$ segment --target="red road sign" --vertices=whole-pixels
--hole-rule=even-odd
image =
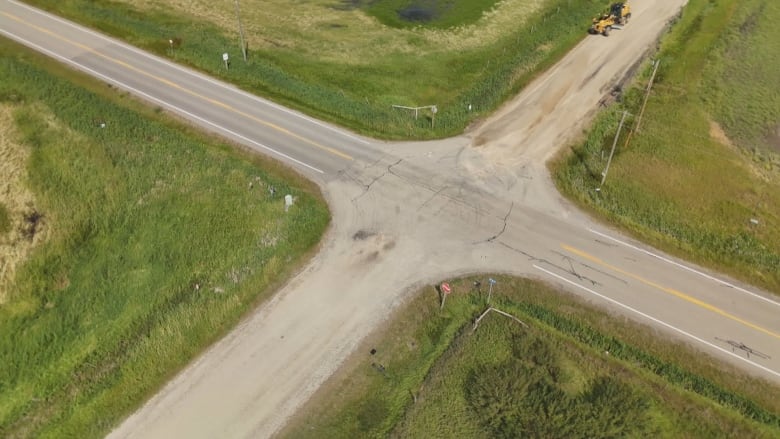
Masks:
[[[447,282],[441,284],[441,289],[444,294],[450,294],[451,292],[451,288]]]

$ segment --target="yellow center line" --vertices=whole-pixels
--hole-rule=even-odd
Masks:
[[[97,50],[83,44],[73,41],[50,30],[38,26],[6,12],[0,12],[2,14],[13,20],[26,25],[48,35],[98,56],[132,71],[148,77],[168,86],[179,90],[200,99],[268,127],[327,152],[348,160],[354,160],[352,156],[299,135],[292,132],[287,129],[242,111],[223,102],[202,95],[192,90],[186,88],[172,81],[145,71],[122,61],[99,52]]]
[[[740,323],[746,326],[774,337],[780,339],[780,334],[774,332],[731,314],[715,306],[693,297],[677,290],[663,286],[640,276],[623,270],[581,250],[565,244],[561,244],[562,249],[574,254],[636,280],[647,285],[674,296],[707,310]]]

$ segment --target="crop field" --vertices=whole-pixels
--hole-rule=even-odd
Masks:
[[[584,37],[591,16],[604,7],[602,0],[413,0],[312,0],[292,2],[288,0],[240,0],[240,15],[248,50],[248,63],[242,60],[235,3],[231,0],[36,0],[29,2],[124,39],[139,46],[237,84],[250,91],[361,132],[383,138],[435,138],[460,133],[474,121],[489,114]],[[408,110],[395,109],[392,105],[415,106],[438,105],[434,125],[429,111],[416,120]],[[226,51],[234,62],[226,72],[220,57]]]
[[[780,56],[780,28],[776,24],[780,18],[780,2],[764,0],[691,0],[669,35],[664,39],[657,55],[660,65],[638,131],[634,133],[652,68],[649,64],[633,88],[626,91],[622,100],[598,117],[584,142],[573,147],[573,153],[565,155],[553,167],[558,187],[582,205],[656,246],[773,291],[780,294],[780,110]],[[628,111],[627,128],[622,132],[605,186],[597,191],[622,111]]]
[[[773,437],[780,434],[780,401],[773,385],[746,376],[687,347],[658,337],[654,330],[604,313],[544,284],[529,280],[500,277],[492,296],[492,305],[520,320],[491,312],[474,329],[474,322],[486,307],[486,291],[473,288],[474,277],[449,282],[454,290],[440,311],[437,290],[430,285],[394,314],[385,327],[371,335],[286,427],[281,437],[302,438],[381,437],[499,437],[506,438],[529,437]]]
[[[3,179],[0,196],[0,264],[6,276],[0,276],[0,437],[96,437],[104,435],[116,422],[138,406],[203,349],[233,327],[242,316],[266,297],[308,257],[329,222],[329,213],[316,187],[276,163],[245,153],[214,138],[207,137],[120,92],[0,38],[0,153]],[[292,209],[285,214],[282,198],[268,193],[272,185],[278,194],[291,194],[297,199]]]

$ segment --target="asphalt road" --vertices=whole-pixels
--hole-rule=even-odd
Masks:
[[[242,92],[231,86],[14,1],[0,0],[0,33],[132,93],[195,123],[294,167],[320,184],[333,212],[333,225],[325,237],[322,251],[309,266],[223,340],[215,344],[112,433],[112,437],[264,437],[272,435],[354,349],[360,341],[417,287],[462,273],[491,271],[536,277],[553,282],[616,313],[646,324],[661,335],[671,336],[724,361],[724,367],[733,367],[780,384],[780,301],[774,296],[663,254],[594,223],[559,198],[546,173],[543,162],[583,127],[615,80],[624,75],[654,41],[666,21],[685,1],[658,0],[653,7],[636,5],[631,26],[607,39],[587,39],[478,129],[464,136],[435,142],[390,144],[367,139]],[[746,347],[767,355],[747,355]],[[609,56],[622,49],[626,56]]]

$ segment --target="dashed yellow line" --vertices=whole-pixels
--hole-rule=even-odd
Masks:
[[[120,60],[101,53],[90,47],[69,39],[54,32],[31,23],[7,12],[0,12],[2,14],[13,20],[26,25],[59,40],[79,48],[114,63],[134,72],[153,79],[172,88],[179,90],[197,98],[275,130],[296,139],[322,150],[347,160],[353,160],[352,156],[299,135],[287,129],[249,114],[221,101],[213,99],[186,88],[174,82],[146,71]]]
[[[560,245],[565,250],[609,269],[636,280],[642,283],[674,296],[707,310],[742,324],[746,326],[774,337],[780,339],[780,334],[733,315],[715,306],[686,294],[675,289],[666,287],[605,262],[599,258],[586,252],[565,244]]]

